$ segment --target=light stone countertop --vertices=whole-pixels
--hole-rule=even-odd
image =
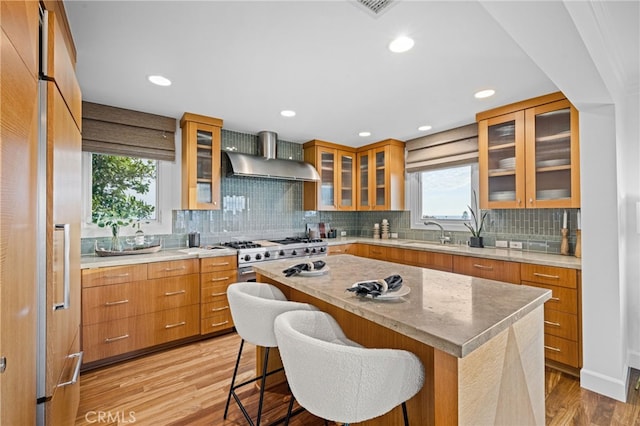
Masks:
[[[185,248],[184,249],[162,250],[157,253],[102,257],[95,255],[83,255],[81,258],[81,269],[87,269],[103,267],[120,266],[144,263],[202,258],[237,255],[236,249],[224,248],[217,249]]]
[[[319,276],[301,276],[285,277],[281,271],[297,263],[292,259],[261,263],[253,266],[257,273],[381,325],[459,358],[464,357],[541,305],[552,296],[549,290],[523,285],[517,285],[433,270],[347,255],[335,255],[324,258],[328,272]],[[375,300],[359,297],[345,289],[358,281],[384,278],[397,273],[403,278],[403,287],[408,286],[411,293],[393,300]]]
[[[517,250],[505,248],[472,248],[465,245],[461,245],[441,244],[436,242],[402,239],[377,239],[362,237],[340,237],[335,239],[326,239],[330,247],[331,246],[355,243],[360,243],[417,250],[451,254],[456,255],[477,257],[489,259],[502,260],[575,269],[581,269],[581,259],[573,256],[568,256],[557,254],[550,254]]]

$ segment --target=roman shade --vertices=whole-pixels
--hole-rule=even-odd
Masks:
[[[88,102],[82,102],[82,150],[90,152],[171,161],[175,161],[175,139],[176,119],[162,116]]]
[[[476,122],[468,125],[441,132],[410,140],[406,142],[407,155],[406,172],[419,172],[442,167],[459,165],[475,161],[478,157],[478,127]]]

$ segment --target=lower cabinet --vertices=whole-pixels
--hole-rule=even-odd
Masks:
[[[200,333],[204,335],[210,333],[233,329],[234,326],[226,294],[227,288],[230,284],[237,281],[237,256],[225,256],[220,257],[200,259],[200,267],[201,273],[200,278],[201,322]]]
[[[82,343],[85,364],[200,334],[200,283],[198,259],[177,261],[159,262],[118,267],[88,269],[82,270]]]
[[[520,263],[514,262],[465,256],[454,256],[453,261],[453,272],[455,273],[483,278],[511,283],[515,284],[519,284],[521,280],[520,273]]]

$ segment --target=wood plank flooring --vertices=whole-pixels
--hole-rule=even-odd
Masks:
[[[229,386],[240,340],[237,334],[233,333],[81,374],[81,396],[76,425],[164,425],[169,426],[214,425],[230,426],[247,424],[237,405],[232,399],[227,420],[222,419]],[[629,401],[625,404],[581,388],[577,379],[560,372],[548,368],[546,372],[546,419],[548,425],[629,425],[640,426],[640,394],[633,388],[640,374],[633,369],[630,382]],[[284,388],[266,392],[262,423],[266,425],[282,416],[286,412],[288,396]],[[237,379],[246,380],[253,377],[255,365],[255,347],[246,343]],[[258,391],[250,385],[239,392],[242,402],[247,401],[247,409],[254,417],[257,412]],[[304,411],[291,421],[294,426],[319,426],[325,424],[322,420]],[[412,426],[420,425],[419,421],[413,420]]]

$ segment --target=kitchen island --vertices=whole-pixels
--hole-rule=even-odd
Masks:
[[[425,369],[425,384],[421,391],[407,403],[411,424],[456,424],[469,425],[492,424],[545,424],[544,397],[543,303],[550,298],[550,290],[520,285],[516,286],[495,281],[346,255],[325,257],[327,271],[324,275],[284,277],[282,270],[292,265],[292,260],[267,262],[254,266],[258,281],[276,285],[292,300],[311,303],[334,316],[349,337],[367,347],[388,347],[405,349],[414,353],[421,359]],[[401,274],[406,295],[395,299],[375,300],[359,297],[345,290],[355,282],[384,278],[394,274]],[[397,407],[392,413],[366,423],[373,425],[401,424],[402,412]]]

